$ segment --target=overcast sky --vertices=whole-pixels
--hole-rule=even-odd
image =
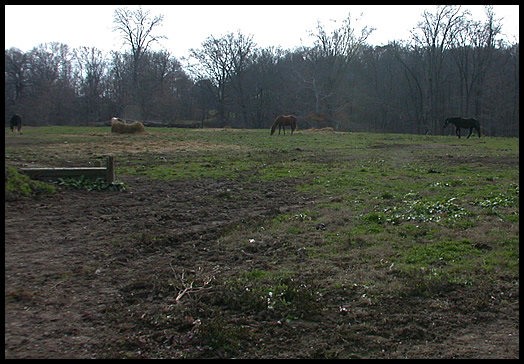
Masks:
[[[338,25],[350,12],[353,20],[360,18],[355,27],[367,26],[377,28],[368,39],[368,44],[381,45],[393,40],[408,39],[410,30],[421,20],[421,15],[425,9],[433,11],[436,6],[402,5],[156,5],[152,6],[144,5],[142,10],[150,10],[152,16],[160,14],[164,15],[163,25],[157,29],[156,34],[166,36],[155,49],[167,49],[174,56],[179,58],[187,56],[190,48],[199,48],[202,42],[210,35],[219,36],[239,30],[246,35],[252,34],[254,40],[259,47],[279,46],[285,49],[291,49],[303,45],[311,45],[313,38],[309,36],[308,32],[315,29],[318,21],[327,26],[331,24],[330,20],[337,20]],[[95,47],[105,51],[115,50],[122,51],[127,50],[118,34],[112,30],[114,10],[123,6],[105,5],[5,5],[5,49],[16,47],[25,52],[42,43],[59,42],[74,48],[82,46]],[[519,16],[519,5],[494,5],[495,18],[502,18],[502,32],[510,43],[518,42]],[[485,20],[484,9],[481,5],[467,5],[462,8],[470,9],[475,20]],[[131,9],[138,8],[132,4]]]

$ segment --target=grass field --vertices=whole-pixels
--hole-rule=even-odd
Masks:
[[[110,196],[139,196],[150,184],[152,197],[143,197],[156,220],[139,230],[140,222],[126,221],[129,229],[112,237],[111,232],[98,241],[105,250],[92,261],[104,259],[132,246],[142,249],[133,262],[177,256],[182,248],[187,253],[182,263],[135,271],[142,278],[128,286],[109,280],[111,287],[121,293],[104,312],[107,327],[128,317],[134,329],[118,331],[118,340],[91,340],[87,357],[168,357],[313,358],[518,357],[519,225],[519,139],[408,135],[398,134],[340,133],[327,130],[300,130],[294,135],[269,136],[268,130],[150,128],[143,135],[113,135],[108,128],[60,127],[24,128],[24,135],[5,134],[5,160],[7,167],[92,165],[105,154],[115,155],[117,178],[125,183],[126,191],[96,191],[91,204]],[[6,184],[6,216],[20,204],[78,192],[64,188],[32,197],[25,182]],[[186,193],[177,203],[192,214],[156,211],[155,189],[164,191],[167,197],[158,197],[158,204]],[[22,283],[6,280],[6,299],[15,312]],[[6,256],[15,251],[16,233],[7,231]],[[191,227],[173,229],[183,219],[194,221]],[[16,349],[9,351],[10,333],[6,328],[6,352],[15,357]],[[37,288],[24,287],[25,292],[38,296]],[[218,223],[209,216],[222,214]],[[12,261],[7,257],[6,276]],[[116,274],[116,266],[106,266]]]

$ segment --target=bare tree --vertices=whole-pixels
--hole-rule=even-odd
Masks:
[[[75,94],[75,86],[73,76],[72,54],[68,46],[64,44],[54,42],[40,45],[36,47],[28,54],[29,70],[29,79],[27,91],[31,106],[25,110],[26,119],[38,115],[38,123],[73,124],[78,117],[73,111]]]
[[[15,48],[5,50],[5,69],[6,97],[10,102],[16,105],[19,101],[23,91],[27,84],[29,66],[27,54]],[[8,87],[10,92],[7,91]]]
[[[144,68],[142,84],[142,88],[147,95],[147,99],[144,103],[145,109],[145,116],[166,121],[174,121],[180,114],[180,101],[185,97],[188,92],[188,87],[185,83],[187,76],[182,70],[181,66],[177,59],[168,52],[168,51],[147,52],[144,58]]]
[[[474,65],[477,70],[477,86],[475,94],[475,116],[480,117],[482,113],[482,104],[481,102],[487,74],[492,62],[496,39],[501,29],[501,25],[495,17],[493,7],[489,5],[485,7],[486,20],[484,24],[480,23],[475,27],[477,31],[471,33],[471,39],[476,51],[474,54]]]
[[[193,65],[191,70],[197,81],[204,85],[208,86],[215,97],[217,108],[217,113],[219,121],[223,123],[226,117],[225,113],[226,93],[232,70],[233,64],[232,60],[233,56],[227,37],[216,38],[210,35],[202,44],[201,49],[190,49],[191,56],[198,61],[198,64]],[[206,80],[210,82],[199,82]]]
[[[456,34],[462,30],[464,20],[468,12],[461,12],[461,6],[445,5],[443,6],[437,6],[435,12],[424,11],[423,18],[412,32],[413,47],[414,51],[422,51],[424,56],[424,98],[422,118],[423,117],[422,123],[428,131],[436,132],[439,127],[438,119],[442,119],[438,107],[439,93],[442,89],[441,84],[442,67],[444,62],[445,52],[451,45],[451,40],[455,38]]]
[[[417,48],[411,49],[407,46],[403,46],[397,42],[393,42],[391,45],[395,59],[403,66],[404,72],[404,77],[407,83],[408,94],[409,96],[407,99],[410,103],[407,114],[411,116],[408,118],[414,126],[415,132],[422,132],[424,121],[423,115],[424,105],[423,72],[421,71],[423,60],[423,52]],[[414,132],[411,127],[408,132]]]
[[[99,50],[94,47],[81,47],[74,51],[76,71],[79,82],[79,94],[84,100],[86,119],[96,118],[97,122],[101,120],[100,100],[103,93],[103,83],[106,70],[107,62],[105,55]]]
[[[140,7],[136,10],[131,10],[127,8],[116,8],[114,15],[114,31],[120,32],[125,44],[130,45],[133,62],[132,67],[133,82],[136,90],[135,101],[137,105],[140,105],[140,111],[143,116],[144,110],[144,94],[141,92],[139,76],[141,64],[141,60],[152,44],[160,39],[165,38],[164,36],[154,34],[155,29],[162,24],[163,19],[163,15],[157,15],[151,18],[150,11],[145,11]]]
[[[232,80],[233,86],[236,91],[243,119],[244,126],[248,126],[248,119],[246,101],[246,96],[244,82],[246,71],[249,64],[249,59],[253,52],[256,45],[253,40],[253,36],[246,36],[239,32],[238,32],[235,38],[232,32],[226,36],[228,47],[230,48],[229,52],[231,55],[231,59],[232,65],[230,69],[230,75]]]
[[[306,57],[311,66],[311,72],[309,76],[302,75],[300,76],[306,87],[313,91],[315,98],[315,112],[325,111],[329,114],[333,113],[337,107],[345,104],[344,100],[340,100],[329,101],[335,96],[341,96],[343,93],[338,92],[342,82],[345,81],[343,75],[347,73],[351,64],[363,50],[367,39],[374,29],[366,26],[357,31],[352,21],[351,14],[348,14],[347,18],[343,19],[341,26],[334,29],[329,33],[319,21],[316,31],[309,34],[315,38],[314,48],[309,49],[306,53]],[[322,111],[320,104],[323,100],[326,104]],[[338,129],[340,123],[336,122],[335,128]]]
[[[284,101],[280,96],[280,92],[284,79],[281,70],[277,65],[283,51],[279,48],[270,47],[265,49],[255,49],[252,55],[246,78],[248,79],[250,94],[250,109],[252,113],[253,123],[253,127],[260,128],[268,126],[268,124],[273,122],[272,116],[276,114],[279,107],[277,100]]]
[[[376,115],[373,119],[376,131],[387,131],[389,124],[395,124],[399,114],[398,107],[400,97],[404,96],[398,89],[401,75],[403,70],[398,62],[394,62],[395,52],[395,45],[391,44],[386,46],[368,47],[362,60],[365,63],[367,72],[364,72],[365,81],[361,88],[367,85],[372,93],[376,101],[376,107],[372,107],[372,112]]]

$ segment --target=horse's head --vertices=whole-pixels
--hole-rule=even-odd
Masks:
[[[447,120],[446,118],[443,128],[445,128],[449,125],[450,121],[449,117]]]

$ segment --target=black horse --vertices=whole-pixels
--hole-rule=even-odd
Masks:
[[[21,134],[22,124],[22,119],[20,115],[19,114],[15,114],[11,117],[10,122],[10,127],[12,133],[13,131],[14,133],[15,127],[20,134]]]
[[[452,117],[454,118],[449,118],[445,120],[444,128],[448,126],[450,123],[455,125],[456,127],[456,134],[459,138],[461,137],[460,130],[462,128],[469,128],[470,130],[469,134],[467,137],[468,139],[471,135],[474,128],[477,132],[480,139],[481,136],[480,127],[479,121],[473,118]]]

